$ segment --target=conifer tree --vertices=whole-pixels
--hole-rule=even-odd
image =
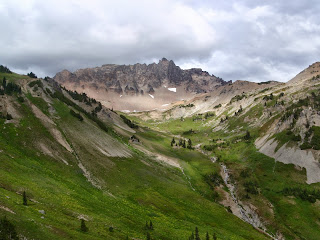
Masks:
[[[189,240],[195,240],[193,231],[191,235],[189,238]]]
[[[6,78],[4,76],[3,79],[2,85],[4,90],[6,89]]]
[[[206,234],[206,240],[210,240],[210,238],[208,232]]]
[[[217,238],[216,233],[213,233],[213,240],[217,240]]]
[[[251,137],[251,135],[249,131],[247,129],[246,134],[244,137],[245,140],[249,140]]]
[[[175,144],[175,140],[173,136],[171,143],[171,147],[172,146]]]
[[[23,205],[27,206],[28,205],[27,200],[26,192],[24,190],[23,195]]]
[[[151,240],[151,236],[149,232],[147,234],[147,240]]]
[[[190,149],[192,149],[192,144],[191,139],[188,139],[188,144],[187,148]]]
[[[153,230],[153,225],[151,220],[150,219],[149,229],[152,230]]]
[[[185,148],[186,148],[186,141],[184,139],[183,142],[182,147]]]
[[[7,220],[6,216],[2,219],[0,219],[0,239],[3,240],[18,240],[19,238],[14,225],[8,220]]]
[[[195,240],[201,240],[199,235],[199,231],[197,227],[195,229]]]
[[[88,232],[88,228],[85,223],[85,220],[83,219],[81,219],[81,231],[84,232]]]

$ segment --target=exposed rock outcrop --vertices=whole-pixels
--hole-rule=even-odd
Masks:
[[[136,104],[136,110],[150,110],[164,104],[183,99],[190,99],[194,94],[199,93],[211,92],[220,86],[228,84],[224,80],[208,73],[198,68],[183,70],[172,61],[164,58],[158,62],[160,63],[125,65],[119,65],[109,64],[94,68],[81,69],[72,73],[67,70],[57,73],[54,79],[59,83],[70,89],[85,92],[91,97],[97,98],[110,107],[107,102],[117,102],[111,106],[121,110],[128,109],[126,104],[119,104],[118,98],[127,96],[144,97],[144,99]],[[156,95],[157,104],[150,104],[150,99],[148,95],[144,96],[145,93]],[[173,88],[178,88],[179,95],[169,91],[168,87]],[[148,106],[142,107],[146,102]]]

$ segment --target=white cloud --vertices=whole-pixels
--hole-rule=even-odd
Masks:
[[[4,47],[0,48],[1,63],[21,72],[33,71],[41,75],[52,75],[65,68],[72,70],[79,68],[110,63],[126,64],[140,62],[152,62],[164,57],[172,59],[184,68],[199,67],[225,79],[242,79],[264,81],[272,79],[284,81],[318,59],[320,52],[320,22],[318,15],[320,4],[316,1],[293,0],[289,3],[277,1],[244,0],[240,1],[197,1],[193,0],[131,1],[74,0],[70,1],[54,0],[45,1],[35,0],[22,1],[14,0],[8,1],[0,0],[0,26],[3,32],[0,43]]]

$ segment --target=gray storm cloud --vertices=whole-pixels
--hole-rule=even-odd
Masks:
[[[255,1],[251,0],[235,1],[123,1],[80,1],[71,0],[67,1],[10,1],[0,0],[0,26],[2,30],[0,54],[0,63],[22,73],[33,71],[42,76],[52,76],[63,69],[75,70],[79,68],[99,66],[106,63],[131,64],[138,62],[150,63],[163,57],[173,60],[183,68],[199,67],[225,79],[259,81],[273,80],[286,81],[310,64],[319,60],[320,50],[320,22],[318,15],[320,4],[316,1],[293,0],[289,2],[279,1]]]

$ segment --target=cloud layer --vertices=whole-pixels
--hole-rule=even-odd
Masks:
[[[320,20],[318,16],[320,5],[317,1],[293,0],[289,2],[281,1],[244,0],[224,1],[169,0],[149,1],[144,0],[130,1],[76,0],[62,1],[58,0],[38,1],[34,0],[22,1],[14,0],[8,1],[0,0],[0,26],[2,30],[0,54],[0,63],[16,71],[25,73],[32,70],[41,76],[52,76],[63,69],[75,70],[79,68],[99,66],[106,63],[131,64],[138,62],[150,63],[164,57],[172,59],[183,68],[199,67],[227,80],[244,79],[254,81],[263,81],[270,80],[287,81],[311,63],[319,60],[320,52]]]

